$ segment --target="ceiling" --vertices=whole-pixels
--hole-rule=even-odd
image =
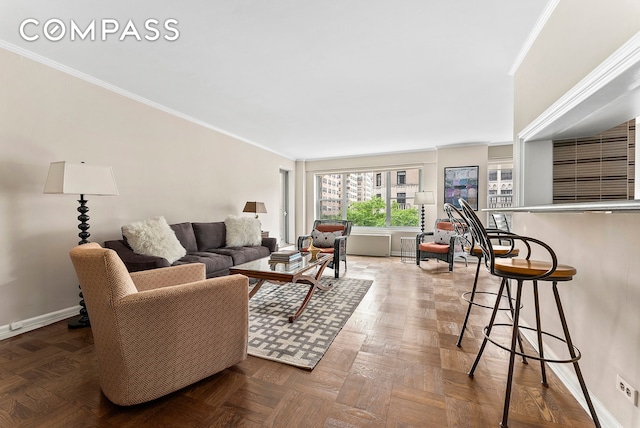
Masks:
[[[546,0],[395,0],[218,0],[181,2],[165,0],[108,1],[48,0],[1,0],[0,5],[0,46],[49,64],[126,95],[236,137],[292,159],[301,160],[420,150],[451,145],[478,143],[500,144],[513,141],[513,77],[510,73],[548,4]],[[61,20],[67,32],[59,42],[45,38],[45,23],[53,18]],[[96,23],[95,40],[70,40],[72,21],[83,31],[93,19]],[[121,28],[102,41],[101,23],[113,18]],[[150,17],[159,20],[160,39],[152,41],[143,38],[155,35],[143,26]],[[179,36],[174,42],[163,39],[176,34],[161,27],[167,19],[176,19]],[[20,36],[19,27],[26,18],[35,18],[40,24],[27,23],[24,34],[40,37],[31,43]],[[119,40],[129,20],[136,26],[123,41]],[[51,38],[62,35],[55,21],[49,26]],[[143,40],[135,39],[135,30]]]

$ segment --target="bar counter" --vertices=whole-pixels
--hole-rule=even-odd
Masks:
[[[640,200],[593,202],[501,208],[486,208],[484,212],[507,212],[511,215],[512,231],[518,234],[537,238],[550,245],[557,254],[558,262],[573,266],[578,270],[572,281],[558,284],[574,343],[583,352],[580,364],[592,397],[597,401],[596,407],[603,426],[620,427],[615,418],[640,421],[640,414],[637,407],[630,406],[619,400],[614,389],[618,375],[635,387],[640,388],[640,215]],[[581,393],[575,377],[569,368],[558,365],[554,368],[579,402]],[[540,284],[543,319],[549,319],[555,306],[548,286]],[[525,290],[522,314],[527,325],[534,326],[532,290]],[[548,343],[547,351],[563,355],[561,343]],[[559,322],[551,322],[545,327],[557,332],[562,331]]]
[[[494,212],[528,212],[532,213],[557,212],[640,212],[640,200],[620,200],[618,201],[586,202],[582,203],[571,203],[559,204],[539,205],[518,207],[498,208],[490,208],[484,209],[481,211]]]

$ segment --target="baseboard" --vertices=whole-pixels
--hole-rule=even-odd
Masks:
[[[14,322],[8,325],[0,326],[0,340],[2,340],[19,335],[56,322],[79,315],[80,305],[45,314],[32,318]],[[12,330],[10,326],[20,323],[21,327]]]
[[[589,410],[577,377],[573,368],[573,364],[566,364],[550,363],[546,365],[557,375],[560,380],[588,414],[590,414]],[[598,399],[593,394],[589,389],[590,398],[598,416],[599,421],[602,427],[611,428],[624,428]],[[538,353],[537,338],[532,332],[526,329],[520,329],[522,335],[531,345]],[[555,359],[561,359],[546,345],[544,350],[546,358]],[[519,324],[525,327],[531,327],[521,319]]]

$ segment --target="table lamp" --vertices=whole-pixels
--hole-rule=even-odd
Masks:
[[[257,220],[258,216],[259,218],[258,213],[267,213],[266,207],[264,203],[262,202],[253,202],[247,201],[243,209],[243,212],[248,213],[254,213]]]

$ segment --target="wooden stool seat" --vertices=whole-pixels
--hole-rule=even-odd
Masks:
[[[513,258],[509,259],[495,259],[495,274],[504,277],[522,277],[525,279],[528,277],[538,277],[551,270],[553,265],[549,262],[534,260],[529,260],[518,258]],[[568,265],[558,264],[555,270],[549,277],[542,278],[548,280],[567,281],[571,279],[577,272],[575,268]]]

